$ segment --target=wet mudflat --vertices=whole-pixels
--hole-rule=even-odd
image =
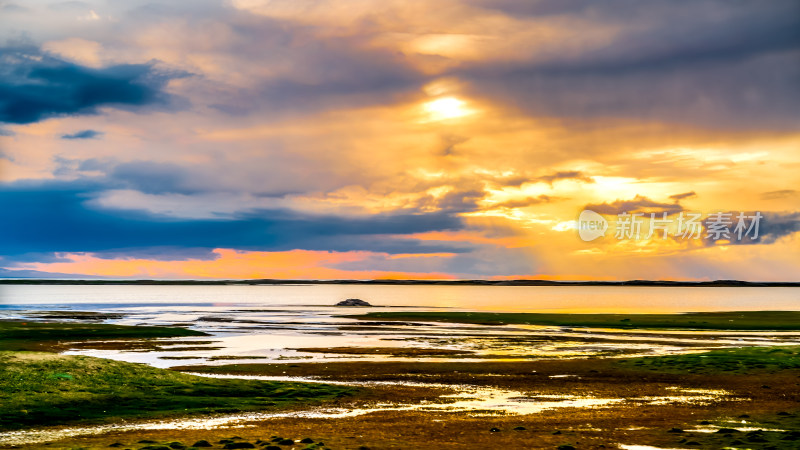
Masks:
[[[621,326],[601,321],[584,327],[577,323],[538,324],[527,319],[488,324],[429,320],[419,308],[385,307],[374,310],[383,313],[415,312],[414,318],[365,320],[345,316],[360,312],[305,303],[293,305],[221,303],[75,305],[7,308],[0,315],[28,334],[47,329],[40,340],[17,336],[3,342],[7,349],[49,351],[77,357],[144,363],[143,367],[202,375],[207,381],[192,381],[226,391],[237,383],[290,383],[303,393],[302,385],[331,385],[320,393],[347,389],[351,395],[297,402],[271,399],[267,406],[229,391],[218,410],[203,404],[196,411],[169,411],[169,386],[159,386],[164,415],[143,415],[131,410],[130,415],[34,424],[0,431],[0,447],[49,448],[184,448],[206,441],[213,448],[394,448],[670,448],[796,448],[800,427],[800,333],[785,324],[780,331],[759,329],[765,317],[740,317],[740,329],[694,329],[690,327],[642,328],[614,316]],[[172,378],[145,369],[149,376]],[[69,378],[56,376],[58,383],[70,383]],[[175,390],[184,401],[193,396]],[[24,419],[22,406],[14,414]],[[60,368],[56,374],[73,375]]]
[[[799,370],[760,370],[750,373],[673,373],[630,367],[610,359],[575,359],[552,361],[508,362],[429,362],[412,364],[396,362],[349,362],[290,364],[231,364],[222,366],[178,367],[182,371],[202,371],[219,376],[302,382],[312,381],[367,387],[371,394],[336,404],[308,409],[199,417],[99,429],[83,429],[83,436],[59,436],[57,427],[52,435],[18,435],[17,443],[26,438],[50,440],[46,448],[73,447],[103,447],[119,441],[126,448],[147,447],[137,441],[144,439],[162,443],[179,441],[188,445],[202,438],[213,443],[236,435],[254,444],[277,436],[295,440],[293,445],[280,448],[304,448],[298,441],[308,436],[330,448],[449,448],[485,448],[555,448],[569,444],[577,448],[620,448],[619,445],[647,445],[665,448],[716,448],[738,440],[751,448],[793,448],[792,431],[797,430]]]

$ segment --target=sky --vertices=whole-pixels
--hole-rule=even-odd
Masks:
[[[795,0],[529,0],[302,0],[90,1],[0,0],[0,277],[211,279],[270,278],[297,279],[492,279],[625,280],[630,279],[800,281],[800,4]],[[586,209],[609,223],[604,235],[584,240],[579,219]],[[700,227],[696,238],[683,236],[680,227],[691,216]],[[620,232],[639,220],[642,236]]]

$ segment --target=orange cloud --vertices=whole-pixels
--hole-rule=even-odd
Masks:
[[[214,279],[259,279],[263,278],[286,279],[448,279],[453,275],[441,273],[425,273],[372,270],[345,270],[329,267],[338,263],[362,261],[375,256],[390,257],[386,254],[360,251],[338,252],[296,250],[277,252],[243,251],[232,249],[215,249],[216,260],[171,260],[127,259],[102,259],[88,253],[63,254],[59,256],[70,261],[51,263],[25,263],[18,268],[49,272],[119,278]],[[431,255],[421,254],[413,256],[447,256],[448,254]],[[413,255],[401,255],[408,258]]]
[[[460,242],[476,244],[485,244],[494,245],[507,248],[516,248],[533,246],[536,242],[535,239],[525,236],[513,236],[493,237],[487,236],[479,232],[471,231],[435,231],[394,236],[398,238],[414,239],[426,241]]]

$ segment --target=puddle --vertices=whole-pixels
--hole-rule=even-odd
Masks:
[[[213,378],[227,378],[365,386],[394,385],[427,387],[448,389],[455,392],[440,396],[441,403],[424,402],[415,404],[389,403],[378,404],[360,408],[317,408],[308,410],[273,413],[269,412],[259,412],[209,416],[204,418],[196,418],[78,427],[64,427],[16,431],[0,433],[0,445],[13,445],[39,443],[83,435],[97,435],[114,431],[182,429],[204,429],[255,426],[251,423],[276,418],[337,418],[358,416],[381,411],[433,411],[471,414],[476,416],[487,415],[519,415],[534,414],[557,408],[598,408],[632,402],[654,405],[675,403],[710,402],[730,394],[721,390],[684,389],[676,387],[670,389],[681,395],[630,399],[620,398],[599,398],[568,395],[540,395],[490,387],[416,382],[383,381],[367,382],[351,382],[331,381],[305,377],[255,376],[224,375],[193,373],[191,374]],[[646,447],[622,447],[633,449],[646,449]]]
[[[125,325],[182,325],[209,333],[215,342],[213,349],[165,348],[137,352],[118,349],[73,349],[67,354],[79,354],[147,364],[163,368],[184,364],[223,364],[231,360],[254,362],[355,361],[439,361],[443,358],[402,357],[378,354],[358,355],[301,352],[290,348],[335,347],[391,347],[458,350],[474,352],[474,358],[448,357],[449,361],[522,360],[537,358],[625,357],[689,353],[724,347],[800,344],[800,332],[648,330],[635,329],[631,330],[523,325],[491,326],[426,322],[412,322],[375,326],[368,322],[341,317],[342,309],[305,303],[296,305],[259,304],[195,303],[171,306],[167,309],[146,304],[108,303],[81,307],[99,311],[104,322]],[[38,317],[43,313],[37,308],[0,310],[0,318],[14,319]],[[73,309],[79,305],[54,305],[48,309],[58,310],[60,314],[87,314]],[[382,311],[410,311],[411,307],[383,307]],[[173,338],[191,347],[193,340],[205,338]]]
[[[724,390],[704,389],[684,388],[673,386],[664,389],[675,392],[677,395],[645,397],[632,398],[631,401],[639,402],[643,402],[649,405],[664,405],[678,403],[701,405],[707,405],[722,399],[731,400],[744,401],[749,399],[743,398],[734,398],[731,393]]]
[[[756,431],[771,432],[784,432],[789,431],[784,429],[771,428],[755,427],[722,427],[711,425],[707,426],[701,426],[691,429],[684,430],[688,432],[711,433],[716,433],[719,429],[724,428],[731,428],[743,433]]]
[[[684,448],[668,448],[658,447],[643,445],[634,445],[618,444],[621,449],[626,450],[687,450]]]

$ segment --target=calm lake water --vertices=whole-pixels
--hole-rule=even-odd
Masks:
[[[0,287],[0,319],[34,318],[43,311],[91,311],[120,314],[104,322],[131,325],[177,325],[208,332],[211,337],[170,339],[162,348],[148,351],[98,350],[76,350],[68,352],[151,364],[160,367],[198,363],[219,364],[245,362],[389,359],[425,359],[366,354],[357,355],[303,350],[309,348],[352,347],[391,347],[449,349],[470,352],[459,359],[525,359],[546,357],[617,356],[676,353],[745,345],[800,344],[800,332],[646,331],[512,325],[501,326],[431,323],[374,324],[340,316],[371,311],[468,310],[506,312],[573,312],[672,313],[702,311],[800,310],[800,289],[788,288],[552,287],[452,286],[283,285],[279,286],[132,286],[8,285]],[[331,306],[342,299],[354,297],[369,301],[374,308],[339,308]]]
[[[291,285],[269,286],[136,286],[0,285],[0,305],[56,305],[65,306],[83,303],[118,305],[161,304],[165,312],[173,305],[188,304],[238,304],[270,306],[331,305],[344,298],[361,298],[377,306],[406,306],[447,308],[504,312],[594,312],[663,313],[711,311],[800,310],[800,288],[723,287],[659,287],[579,286],[535,287],[509,286],[385,286],[363,285]]]

